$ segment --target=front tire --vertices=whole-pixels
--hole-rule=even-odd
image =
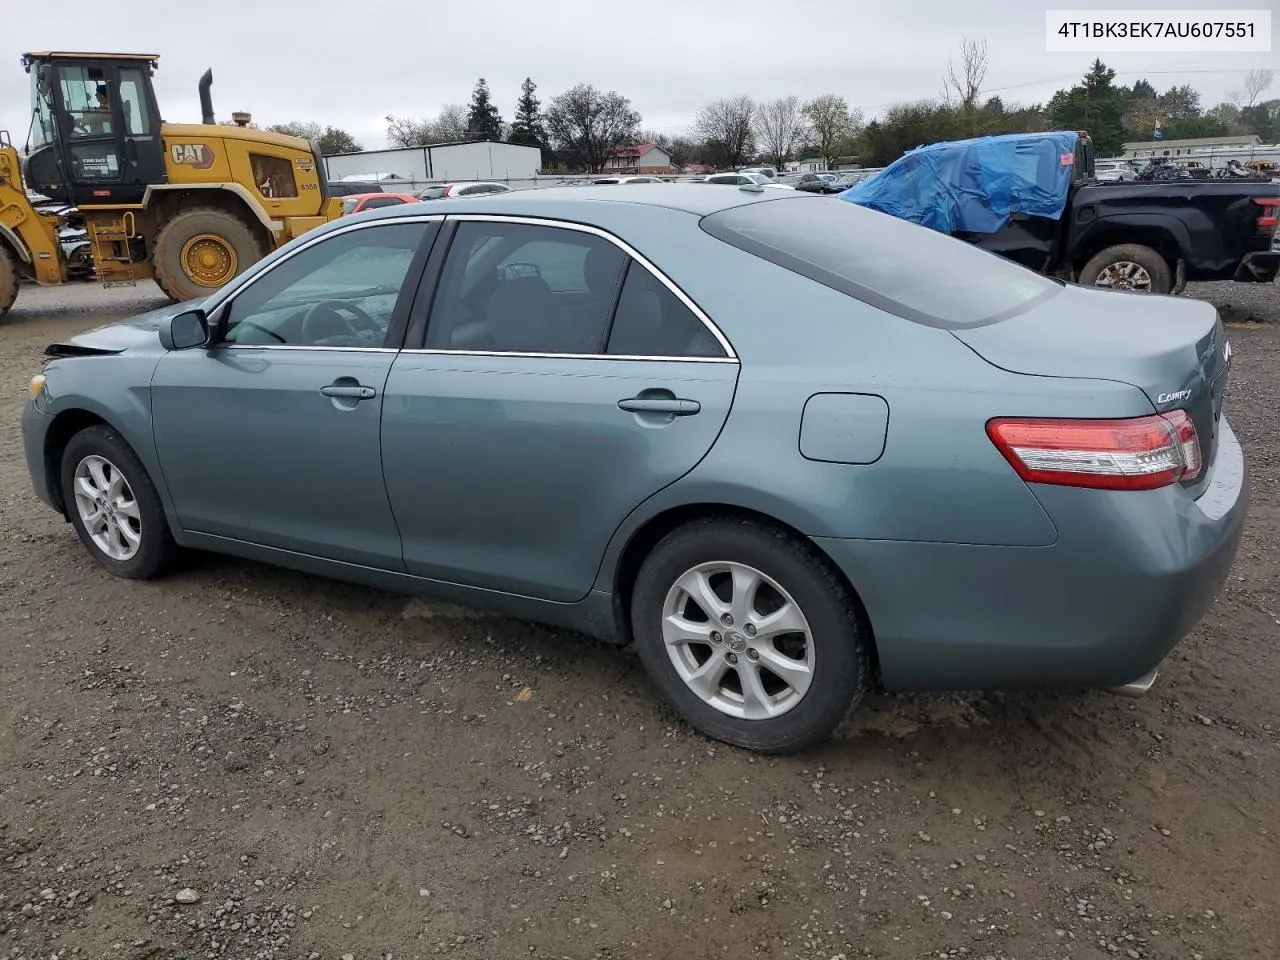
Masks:
[[[114,575],[129,579],[151,579],[162,574],[171,566],[177,551],[158,493],[137,455],[112,428],[101,425],[84,429],[72,437],[64,451],[60,472],[62,495],[70,520],[82,542],[96,561]]]
[[[253,230],[238,216],[218,208],[200,207],[179,212],[158,231],[153,252],[153,269],[156,282],[171,299],[180,302],[212,295],[263,256],[262,244]]]
[[[0,243],[0,319],[2,319],[12,306],[17,297],[19,282],[17,271],[12,254],[4,245]]]
[[[844,586],[817,549],[787,533],[749,520],[709,519],[682,526],[663,538],[644,561],[633,589],[630,622],[638,651],[651,678],[687,721],[705,735],[741,747],[768,753],[793,753],[828,736],[866,694],[872,681],[870,647],[859,611]]]
[[[1081,271],[1078,282],[1082,285],[1095,286],[1107,289],[1129,290],[1139,293],[1168,294],[1172,289],[1172,272],[1168,263],[1155,249],[1139,244],[1121,244],[1104,249],[1088,261]]]

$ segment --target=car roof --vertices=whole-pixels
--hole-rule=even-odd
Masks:
[[[594,205],[633,205],[664,208],[681,211],[701,217],[726,209],[750,203],[775,200],[784,193],[789,198],[793,191],[752,191],[731,189],[721,185],[696,183],[690,184],[661,183],[628,185],[624,183],[609,191],[599,191],[595,186],[527,189],[456,199],[448,198],[432,202],[429,210],[432,215],[448,214],[452,212],[474,214],[503,214],[555,218],[557,214],[593,220]],[[423,215],[422,209],[409,205],[379,209],[368,214],[369,218]]]

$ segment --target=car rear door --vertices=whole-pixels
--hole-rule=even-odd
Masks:
[[[421,338],[413,329],[387,380],[382,429],[382,456],[387,492],[403,539],[405,568],[418,576],[564,602],[587,596],[612,533],[638,504],[690,471],[713,445],[730,410],[739,366],[727,342],[686,298],[629,250],[599,231],[563,223],[476,215],[450,219],[453,232]],[[588,271],[602,271],[609,257],[616,298],[583,301]]]

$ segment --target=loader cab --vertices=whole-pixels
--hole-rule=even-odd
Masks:
[[[47,53],[24,54],[23,64],[30,77],[32,122],[24,173],[28,188],[60,201],[80,206],[140,204],[149,185],[163,183],[166,177],[161,122],[152,82],[157,57],[150,55]]]

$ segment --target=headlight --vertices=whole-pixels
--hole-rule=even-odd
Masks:
[[[45,388],[47,377],[43,374],[39,374],[31,378],[29,389],[32,398],[37,399]]]

